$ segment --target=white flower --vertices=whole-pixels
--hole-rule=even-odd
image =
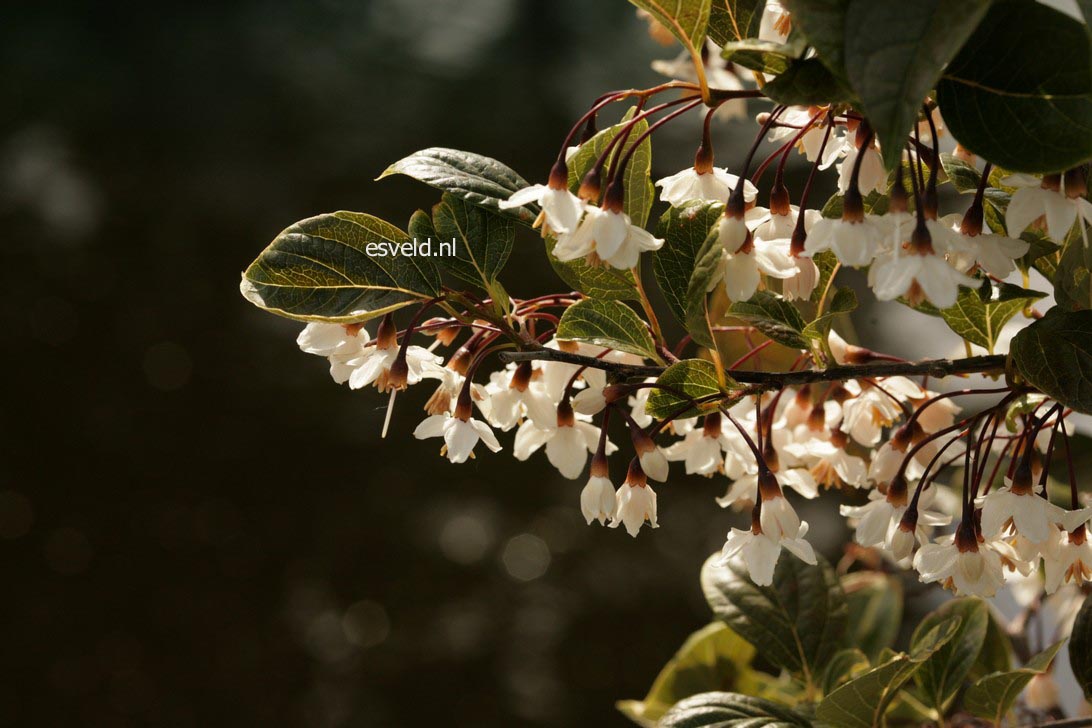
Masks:
[[[397,344],[382,348],[378,345],[364,349],[360,354],[345,362],[345,366],[353,368],[348,380],[350,388],[359,389],[374,384],[381,393],[387,391],[393,386],[388,380],[391,367],[398,355],[399,347]],[[420,381],[424,375],[424,368],[427,363],[440,364],[443,359],[420,346],[411,345],[406,349],[407,384],[412,385]]]
[[[902,413],[902,408],[890,395],[894,394],[884,381],[877,386],[867,386],[856,397],[846,400],[843,404],[843,418],[841,430],[849,434],[860,444],[871,447],[878,443],[884,428],[890,426]],[[855,382],[847,382],[846,387],[852,389],[861,389]]]
[[[765,4],[760,24],[759,39],[778,43],[784,43],[788,37],[791,19],[789,12],[776,0],[768,0]]]
[[[710,172],[700,173],[691,167],[668,177],[658,180],[655,185],[662,187],[661,199],[673,206],[681,206],[687,202],[693,200],[724,203],[739,181],[738,176],[729,173],[724,169],[714,167]],[[747,203],[756,199],[758,189],[749,181],[745,181],[744,198]]]
[[[548,428],[556,421],[557,409],[553,398],[543,383],[532,380],[532,368],[522,365],[491,374],[489,383],[485,388],[487,399],[479,404],[488,421],[493,425],[503,431],[511,430],[523,417],[530,417],[539,427]]]
[[[663,244],[663,240],[655,238],[651,233],[632,224],[629,216],[623,213],[592,206],[574,233],[559,240],[553,251],[554,256],[560,261],[569,261],[584,257],[594,252],[604,261],[616,268],[629,269],[636,265],[642,252],[658,250]]]
[[[1048,175],[1041,180],[1029,174],[1013,174],[1000,181],[1002,185],[1018,188],[1013,194],[1006,212],[1006,226],[1009,234],[1017,236],[1040,217],[1044,217],[1048,234],[1055,241],[1062,242],[1078,217],[1087,222],[1092,222],[1092,203],[1081,196],[1071,198],[1067,196],[1057,175]]]
[[[926,543],[928,533],[926,527],[944,526],[952,520],[945,514],[928,510],[936,491],[935,487],[923,491],[919,497],[916,514],[911,513],[911,524],[902,524],[908,508],[906,485],[900,490],[890,487],[886,496],[875,490],[869,492],[870,502],[863,506],[855,507],[843,505],[839,508],[841,515],[858,520],[854,539],[862,546],[882,546],[892,551],[898,561],[906,558],[912,551],[915,539],[920,543]]]
[[[725,250],[721,264],[721,274],[726,293],[732,301],[746,301],[754,295],[760,282],[760,273],[781,279],[791,278],[799,272],[795,262],[788,254],[787,246],[781,241],[759,240],[746,233],[745,221],[725,216],[720,221],[718,231],[718,237]],[[744,232],[741,239],[740,232],[741,227]]]
[[[767,492],[763,488],[760,520],[762,532],[778,539],[785,537],[795,538],[798,533],[801,523],[799,517],[787,499],[779,493],[768,498]]]
[[[1051,534],[1052,527],[1062,520],[1064,513],[1062,509],[1031,491],[1017,492],[1006,486],[994,490],[976,500],[976,505],[982,508],[981,527],[984,537],[989,538],[1001,535],[1003,529],[1011,523],[1017,533],[1034,543],[1044,542]]]
[[[978,282],[956,270],[941,256],[933,252],[908,250],[906,254],[900,254],[900,248],[896,247],[891,254],[877,259],[869,272],[869,279],[878,300],[892,300],[906,296],[913,304],[925,299],[941,310],[955,305],[960,286],[975,287]]]
[[[474,448],[480,439],[492,452],[498,452],[502,447],[487,424],[473,418],[462,419],[445,413],[428,417],[418,425],[413,434],[418,440],[434,437],[443,437],[445,444],[442,451],[452,463],[462,463],[472,456]]]
[[[566,187],[556,188],[546,185],[536,184],[514,192],[508,199],[498,203],[501,209],[508,209],[523,206],[532,202],[540,205],[550,230],[557,234],[571,233],[575,231],[584,211],[584,203]]]
[[[719,563],[725,565],[734,560],[738,563],[742,563],[747,569],[752,581],[758,586],[766,586],[772,584],[774,572],[782,546],[806,563],[814,565],[817,561],[813,548],[804,538],[808,530],[808,523],[800,522],[797,530],[793,535],[774,538],[763,532],[756,533],[752,530],[732,529],[721,552]]]
[[[811,125],[800,139],[798,147],[802,149],[807,160],[814,163],[819,160],[819,170],[825,170],[833,164],[852,146],[843,134],[836,129],[832,129],[824,149],[823,140],[828,135],[821,114],[814,124],[812,120],[817,114],[818,109],[806,107],[791,107],[778,117],[779,125],[774,127],[766,138],[772,142],[798,134],[807,125]],[[821,147],[823,151],[822,159],[818,158]]]
[[[614,487],[608,477],[592,475],[580,494],[581,512],[589,525],[595,520],[605,525],[607,519],[613,514],[616,504],[616,496]]]
[[[862,196],[866,196],[874,191],[882,193],[886,191],[888,175],[883,163],[882,158],[874,146],[870,145],[864,152],[858,179],[858,187]],[[843,162],[838,165],[839,176],[838,183],[838,189],[844,193],[849,189],[853,171],[859,151],[850,145]]]
[[[297,338],[297,343],[303,352],[327,357],[330,367],[330,374],[336,383],[343,384],[348,381],[355,368],[347,363],[363,354],[366,346],[370,341],[370,336],[361,324],[346,325],[312,322],[303,329]]]
[[[809,256],[830,248],[844,265],[862,267],[870,264],[875,256],[880,241],[885,237],[886,227],[882,218],[867,213],[859,222],[843,219],[820,219],[814,225],[805,242],[805,250]]]
[[[1045,554],[1045,590],[1047,594],[1053,594],[1066,582],[1079,587],[1085,582],[1092,580],[1092,544],[1087,540],[1086,529],[1082,526],[1065,534],[1052,542]]]
[[[704,430],[695,429],[687,433],[682,441],[676,442],[664,449],[664,453],[667,459],[674,462],[684,461],[686,473],[710,476],[723,469],[723,460],[721,440],[720,434],[711,435]]]
[[[531,420],[525,420],[517,431],[513,449],[514,456],[521,461],[528,459],[530,455],[545,446],[547,458],[563,477],[570,479],[578,479],[588,459],[588,455],[596,450],[600,434],[599,428],[581,419],[573,419],[571,423],[548,428],[541,428]],[[609,455],[618,448],[608,441],[606,450]]]
[[[1015,260],[1025,255],[1031,246],[1028,242],[1002,235],[980,232],[971,234],[962,232],[962,217],[958,213],[942,217],[940,221],[950,227],[952,234],[950,238],[952,249],[950,260],[957,269],[967,271],[977,264],[990,274],[1003,279],[1016,269]]]
[[[941,582],[946,588],[953,589],[959,594],[968,594],[991,598],[1004,583],[1003,565],[1000,554],[993,548],[996,544],[988,543],[968,545],[961,549],[949,536],[939,542],[924,545],[914,557],[913,563],[922,582]]]
[[[627,531],[632,537],[636,537],[646,520],[651,528],[657,528],[657,504],[656,494],[651,487],[646,484],[631,484],[627,477],[627,482],[617,490],[615,507],[610,527],[615,528],[624,524]]]
[[[814,438],[802,443],[796,442],[786,445],[785,450],[809,464],[811,473],[819,484],[828,487],[842,483],[855,487],[865,487],[867,479],[867,466],[862,458],[849,454],[845,449],[844,434],[841,434],[842,442]]]

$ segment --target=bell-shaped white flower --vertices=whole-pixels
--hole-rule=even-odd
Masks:
[[[950,536],[924,546],[915,554],[913,564],[922,582],[939,582],[945,587],[959,594],[993,597],[1004,582],[1003,562],[998,549],[1000,542],[987,542],[979,544],[971,528],[962,523],[954,538]]]
[[[881,217],[865,214],[860,220],[834,219],[823,218],[815,223],[805,242],[805,249],[808,255],[813,255],[824,250],[832,250],[842,264],[853,267],[861,267],[869,265],[876,255],[879,243],[885,237],[886,226]]]
[[[864,150],[858,180],[858,185],[862,196],[866,196],[874,191],[881,193],[886,192],[888,175],[879,152],[875,147],[871,145]],[[849,189],[856,160],[861,151],[851,146],[847,151],[844,160],[838,166],[839,175],[838,188],[843,193]]]
[[[1016,188],[1006,210],[1006,227],[1009,234],[1017,236],[1039,218],[1044,218],[1048,235],[1057,242],[1062,242],[1079,216],[1086,223],[1092,223],[1092,202],[1079,195],[1070,198],[1066,193],[1060,175],[1047,175],[1042,179],[1026,174],[1013,174],[1000,181],[1002,185]]]
[[[498,206],[502,209],[510,209],[533,203],[540,205],[550,231],[557,234],[570,233],[575,231],[584,211],[585,204],[564,185],[557,188],[546,185],[537,184],[517,190],[506,200],[499,201]]]
[[[951,229],[951,251],[948,259],[958,270],[968,271],[977,265],[991,275],[1004,279],[1016,269],[1016,261],[1027,253],[1031,244],[1025,241],[982,231],[981,221],[970,221],[964,224],[964,216],[953,214],[942,217],[940,221]]]
[[[1018,465],[1012,484],[998,488],[976,500],[976,505],[982,508],[981,523],[982,534],[987,538],[1001,536],[1003,530],[1010,526],[1020,535],[1032,542],[1037,543],[1047,540],[1054,525],[1062,521],[1064,514],[1062,509],[1035,493],[1030,483],[1030,470],[1021,478],[1022,465]]]
[[[926,228],[918,227],[905,251],[899,246],[894,247],[890,253],[877,258],[869,272],[869,281],[878,300],[892,300],[905,296],[914,305],[926,299],[939,309],[949,308],[955,304],[960,286],[975,287],[978,282],[957,270],[932,246],[935,239]]]
[[[662,188],[660,199],[673,206],[681,206],[690,201],[695,200],[710,202],[725,202],[739,181],[738,176],[728,173],[725,169],[713,167],[709,172],[700,173],[692,167],[659,180],[654,184]],[[749,181],[744,181],[744,199],[748,202],[753,202],[757,196],[757,188]]]
[[[1064,584],[1068,583],[1080,587],[1086,582],[1092,581],[1092,544],[1088,541],[1086,528],[1082,525],[1071,531],[1062,533],[1061,538],[1054,540],[1045,555],[1045,590],[1047,594],[1053,594]]]
[[[616,505],[616,493],[609,477],[592,474],[580,495],[581,512],[589,525],[597,519],[602,526],[613,515]]]
[[[656,494],[647,481],[637,459],[631,462],[625,483],[616,491],[616,501],[610,527],[616,528],[623,524],[631,537],[636,537],[643,525],[647,522],[651,528],[657,528],[657,499]]]
[[[555,422],[557,413],[555,402],[544,383],[533,380],[534,372],[529,361],[502,371],[493,373],[490,378],[490,382],[485,388],[487,399],[479,404],[488,421],[494,426],[504,431],[509,430],[525,417],[530,417],[539,427],[548,428]]]
[[[463,463],[473,455],[473,451],[479,440],[495,453],[502,449],[493,432],[486,423],[468,416],[464,418],[445,413],[428,417],[418,425],[413,434],[418,440],[434,437],[442,437],[445,444],[442,451],[452,463]]]
[[[303,352],[327,357],[330,367],[331,377],[339,384],[346,383],[355,368],[347,363],[362,355],[370,341],[370,336],[361,323],[347,325],[313,322],[306,325],[297,338],[297,343]]]
[[[575,232],[566,238],[559,240],[553,251],[554,256],[560,261],[572,261],[594,253],[602,260],[615,268],[628,269],[636,266],[642,252],[658,250],[663,244],[663,240],[656,238],[646,230],[632,224],[629,216],[619,210],[591,207]]]
[[[732,529],[721,552],[719,563],[726,564],[733,560],[745,566],[753,582],[760,587],[772,584],[776,565],[783,547],[808,564],[815,565],[817,561],[813,548],[805,538],[808,531],[808,523],[801,521],[792,536],[782,534],[781,538],[774,538],[761,531]]]

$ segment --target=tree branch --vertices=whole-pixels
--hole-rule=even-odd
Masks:
[[[755,386],[761,389],[779,389],[784,387],[852,379],[904,375],[927,375],[935,377],[1004,371],[1006,357],[1001,355],[971,357],[955,360],[939,359],[914,362],[895,362],[885,361],[859,365],[830,367],[826,369],[783,372],[732,370],[727,373],[738,382]],[[555,361],[598,369],[624,377],[656,377],[666,369],[660,366],[630,365],[548,348],[531,350],[499,352],[499,358],[505,362],[517,362],[533,360]]]

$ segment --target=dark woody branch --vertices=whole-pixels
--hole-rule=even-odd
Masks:
[[[1001,355],[971,357],[953,360],[939,359],[914,362],[894,362],[886,361],[847,366],[836,366],[825,369],[784,372],[733,370],[728,373],[738,382],[755,386],[762,389],[779,389],[783,387],[853,379],[895,376],[926,375],[933,377],[942,377],[980,373],[1004,373],[1006,357]],[[516,362],[532,360],[554,361],[595,368],[623,377],[651,377],[660,375],[666,367],[658,366],[630,365],[547,348],[533,350],[500,352],[499,356],[503,362]]]

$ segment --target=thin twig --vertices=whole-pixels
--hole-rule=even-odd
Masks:
[[[916,362],[880,362],[850,366],[836,366],[825,369],[782,372],[733,370],[730,375],[740,383],[758,385],[765,389],[778,389],[782,387],[872,377],[927,375],[935,377],[1004,371],[1006,357],[1001,355],[962,358],[955,360],[939,359]],[[555,361],[585,366],[606,371],[624,377],[643,377],[658,376],[666,367],[624,364],[548,348],[503,352],[498,355],[504,363],[532,360]]]

